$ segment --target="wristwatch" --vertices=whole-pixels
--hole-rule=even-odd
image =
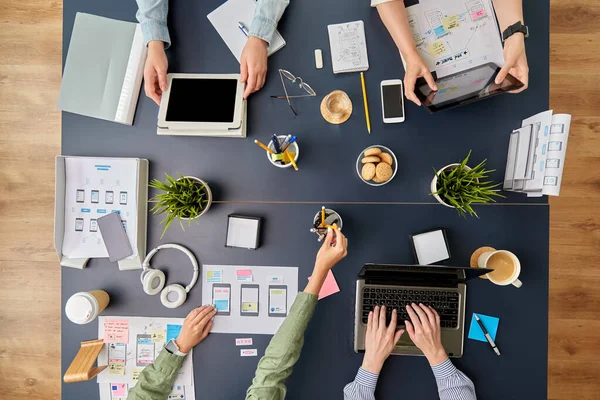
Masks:
[[[170,353],[177,356],[184,357],[188,354],[180,351],[174,339],[171,339],[164,348]]]
[[[527,26],[522,24],[521,21],[517,21],[516,23],[510,26],[506,29],[504,31],[502,34],[502,38],[503,42],[506,40],[511,36],[516,33],[523,33],[525,38],[528,38],[529,34],[529,31]]]

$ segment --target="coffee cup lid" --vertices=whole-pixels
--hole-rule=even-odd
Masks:
[[[65,312],[67,317],[73,322],[77,324],[84,324],[88,323],[92,319],[94,312],[95,307],[91,300],[87,296],[77,293],[69,298],[65,306]]]

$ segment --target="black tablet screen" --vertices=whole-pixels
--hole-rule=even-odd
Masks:
[[[173,78],[171,82],[170,96],[165,120],[179,122],[199,122],[228,123],[233,122],[234,116],[236,93],[238,82],[236,79],[185,79]]]

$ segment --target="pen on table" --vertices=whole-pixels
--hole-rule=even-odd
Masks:
[[[273,134],[271,139],[273,144],[274,150],[275,148],[275,153],[279,154],[281,153],[281,149],[279,140],[277,136],[278,135]]]
[[[276,154],[273,151],[262,143],[257,140],[254,140],[254,143],[258,145],[258,146],[262,148],[266,151],[271,154]]]
[[[485,327],[480,319],[477,314],[474,314],[475,318],[483,333],[489,343],[497,355],[500,356],[500,352],[495,343],[492,339]]]
[[[293,167],[297,172],[298,170],[298,168],[296,164],[294,159],[295,155],[293,156],[292,156],[287,149],[284,153],[285,155],[291,163]]]
[[[241,22],[238,22],[238,27],[245,36],[247,37],[249,36],[249,32],[245,25]]]
[[[369,135],[371,132],[370,119],[368,105],[367,97],[365,80],[363,71],[360,73],[361,77],[361,81],[362,87],[363,97],[365,112],[366,122]]]
[[[285,152],[285,151],[289,145],[289,141],[291,140],[292,135],[288,134],[281,143],[280,147],[281,151],[281,152]]]
[[[296,140],[297,138],[298,137],[289,135],[290,136],[291,136],[289,140],[286,145],[285,141],[284,140],[284,145],[282,147],[282,151],[286,151],[292,143],[293,144]]]

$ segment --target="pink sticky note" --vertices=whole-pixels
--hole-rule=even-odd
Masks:
[[[129,343],[129,338],[128,334],[129,332],[129,320],[115,320],[105,319],[104,324],[104,343]]]
[[[127,397],[127,384],[123,383],[112,383],[111,385],[111,389],[113,398],[116,397]]]
[[[327,275],[323,285],[319,293],[318,299],[321,300],[321,299],[336,293],[340,291],[339,287],[335,278],[331,270],[330,270]],[[310,282],[310,277],[308,279]]]
[[[251,281],[253,280],[252,271],[251,269],[239,269],[236,271],[237,281]]]

